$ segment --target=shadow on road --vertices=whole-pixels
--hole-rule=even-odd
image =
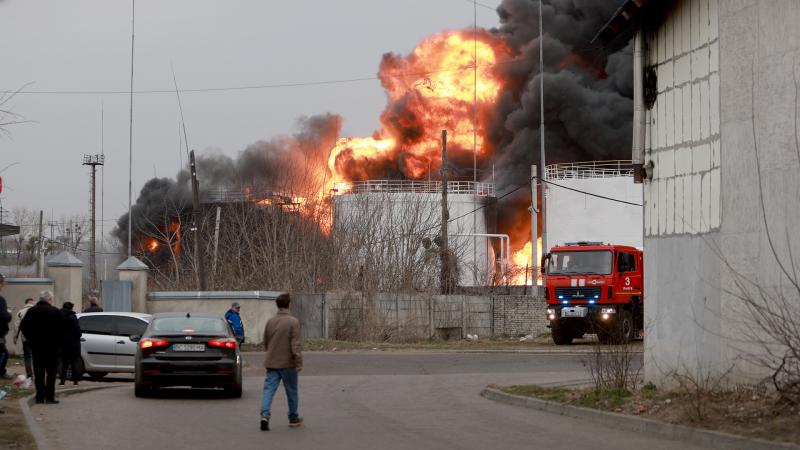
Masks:
[[[231,396],[222,389],[204,388],[172,387],[168,388],[159,388],[154,390],[148,394],[147,398],[164,399],[196,400],[223,399],[230,400]]]

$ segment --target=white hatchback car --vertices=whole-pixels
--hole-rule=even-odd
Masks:
[[[93,378],[101,378],[111,372],[134,372],[134,360],[138,342],[148,325],[152,316],[148,314],[138,313],[112,312],[95,312],[77,314],[79,324],[82,332],[81,343],[81,357],[83,365],[83,371]]]

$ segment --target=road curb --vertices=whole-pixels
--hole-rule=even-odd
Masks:
[[[35,403],[35,393],[19,400],[19,404],[27,425],[36,444],[37,450],[48,450],[51,448],[47,441],[41,428],[33,415],[31,408]],[[102,386],[90,386],[66,389],[56,390],[56,398],[92,391],[117,387],[122,387],[119,385],[106,385]]]
[[[654,434],[673,440],[686,441],[703,447],[733,449],[756,450],[800,449],[800,446],[788,443],[780,443],[768,441],[761,439],[752,439],[721,432],[700,429],[633,416],[568,405],[561,403],[505,393],[496,389],[486,388],[479,393],[482,397],[505,404],[533,409],[580,419],[585,419],[617,429],[627,431]]]

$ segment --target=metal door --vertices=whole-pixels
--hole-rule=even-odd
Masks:
[[[132,284],[130,281],[108,280],[102,280],[102,304],[104,311],[111,312],[132,312],[131,294],[132,290]]]
[[[147,326],[147,322],[133,317],[117,316],[114,321],[115,323],[115,344],[116,364],[119,370],[134,370],[134,360],[138,341],[131,340],[132,336],[141,337]]]

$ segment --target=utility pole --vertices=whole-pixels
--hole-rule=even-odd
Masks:
[[[44,277],[44,268],[42,252],[42,245],[43,223],[43,211],[40,210],[39,223],[39,227],[37,243],[37,275],[40,279]]]
[[[447,199],[448,180],[447,161],[446,149],[447,135],[446,130],[442,130],[442,161],[441,165],[442,185],[442,201],[441,208],[442,212],[440,236],[441,241],[440,250],[440,256],[441,270],[440,274],[441,294],[445,295],[450,293],[451,290],[450,261],[448,239],[448,229],[449,215]]]
[[[531,270],[532,292],[532,296],[537,296],[537,279],[538,275],[537,270],[538,266],[537,255],[537,244],[538,233],[537,220],[538,216],[537,203],[538,196],[537,187],[537,165],[531,165],[531,205],[530,209],[531,217]]]
[[[130,106],[129,129],[129,167],[128,200],[128,258],[132,257],[132,198],[132,163],[133,159],[132,144],[133,114],[133,97],[134,75],[134,65],[135,11],[135,0],[132,0],[132,9],[131,48],[131,66],[130,89]]]
[[[96,204],[95,200],[96,196],[96,167],[104,165],[104,154],[96,155],[84,155],[83,160],[83,165],[90,166],[91,172],[90,200],[91,230],[90,250],[89,261],[89,283],[90,291],[97,290],[96,250]]]
[[[542,228],[541,232],[542,242],[542,250],[543,254],[547,252],[546,201],[546,182],[545,138],[544,103],[544,76],[543,53],[543,32],[542,9],[542,1],[540,1],[538,10],[539,14],[539,57],[540,79],[540,162],[541,177],[540,175],[541,185],[541,210]],[[534,256],[536,251],[536,240],[533,240],[532,245]],[[542,281],[545,285],[546,275],[542,273]]]
[[[212,269],[212,273],[215,281],[216,279],[216,270],[218,250],[218,246],[219,232],[221,212],[221,207],[218,205],[216,209],[215,234],[214,232],[214,253]]]
[[[193,201],[193,210],[191,231],[193,232],[194,252],[195,264],[197,269],[198,285],[200,291],[205,291],[207,286],[206,283],[203,259],[200,255],[199,247],[198,217],[200,212],[199,191],[199,187],[196,170],[195,155],[193,149],[190,153],[190,165]]]

